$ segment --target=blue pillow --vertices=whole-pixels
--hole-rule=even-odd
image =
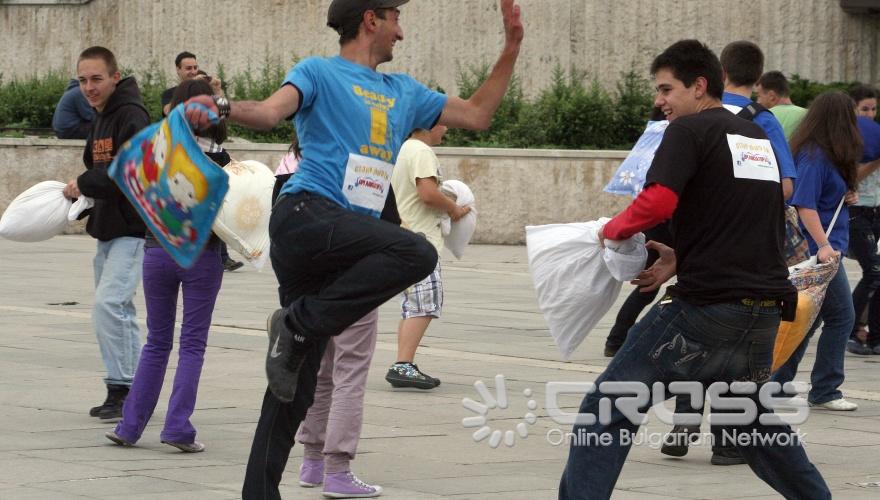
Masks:
[[[211,228],[228,189],[228,176],[221,168],[207,157],[198,144],[184,115],[184,104],[180,104],[164,119],[143,129],[123,146],[109,168],[108,173],[132,204],[158,241],[180,266],[188,269],[196,261],[211,235]],[[216,122],[216,115],[209,111],[212,121]]]
[[[618,168],[610,182],[605,186],[604,191],[612,194],[625,195],[636,197],[643,189],[647,173],[653,161],[654,155],[662,139],[669,122],[665,120],[660,121],[649,121],[645,131],[638,140],[627,157]]]

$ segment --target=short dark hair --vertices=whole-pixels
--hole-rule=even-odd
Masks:
[[[781,97],[786,97],[790,95],[790,87],[787,79],[782,72],[773,70],[763,74],[757,82],[757,85],[761,86],[764,91],[773,91]]]
[[[729,43],[722,51],[720,58],[721,65],[724,71],[727,75],[727,79],[733,84],[739,86],[754,85],[758,80],[763,72],[764,60],[764,56],[760,48],[754,43],[750,41],[742,40]]]
[[[851,98],[855,101],[856,104],[865,99],[878,98],[878,92],[876,88],[870,85],[859,83],[861,82],[857,82],[848,88],[847,92]]]
[[[170,109],[172,109],[181,103],[195,96],[202,95],[213,95],[213,89],[208,82],[200,78],[196,78],[183,81],[174,90],[170,103]],[[221,120],[218,125],[212,125],[203,131],[195,131],[196,135],[212,138],[216,144],[222,144],[227,138],[227,129],[226,120]]]
[[[180,68],[182,63],[183,59],[190,58],[197,59],[195,55],[192,53],[187,51],[183,51],[177,55],[175,59],[175,63],[177,68]]]
[[[724,85],[721,67],[718,59],[708,46],[697,40],[690,39],[677,41],[655,57],[651,65],[650,71],[653,76],[661,69],[669,69],[675,78],[679,80],[687,87],[691,87],[699,76],[707,79],[707,93],[711,96],[718,99],[722,98]]]
[[[77,62],[87,59],[100,59],[104,61],[108,69],[108,73],[111,75],[118,72],[118,65],[114,54],[107,48],[99,46],[94,46],[88,48],[81,52]]]
[[[343,45],[347,42],[356,39],[360,30],[360,26],[363,21],[363,14],[359,17],[354,17],[341,26],[336,30],[340,33],[339,40],[339,44]],[[387,11],[392,9],[375,9],[373,11],[378,18],[385,20]]]

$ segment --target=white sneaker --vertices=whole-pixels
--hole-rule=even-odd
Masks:
[[[858,405],[854,403],[848,401],[843,398],[834,400],[823,403],[815,404],[817,403],[810,403],[810,407],[816,407],[834,411],[853,411],[858,409]]]

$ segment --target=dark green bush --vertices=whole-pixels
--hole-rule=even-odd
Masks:
[[[653,104],[647,81],[633,72],[625,74],[617,87],[616,95],[611,95],[593,79],[588,79],[586,72],[573,68],[567,72],[558,66],[553,73],[550,86],[544,90],[531,102],[525,99],[519,79],[514,78],[488,130],[479,132],[459,130],[450,131],[445,142],[449,146],[472,146],[538,148],[586,149],[628,148],[636,141],[644,129],[644,124]],[[459,96],[469,98],[488,77],[490,69],[488,65],[470,67],[458,73]]]
[[[445,146],[585,149],[628,149],[639,137],[652,108],[652,92],[648,80],[633,71],[622,74],[613,91],[609,92],[581,70],[571,67],[567,72],[558,66],[553,72],[550,85],[531,98],[525,97],[520,79],[514,76],[488,130],[480,132],[456,129],[446,134]],[[50,128],[55,105],[66,87],[69,77],[65,72],[55,71],[42,76],[6,82],[0,73],[0,127]],[[279,88],[287,72],[297,58],[288,63],[266,57],[256,71],[250,66],[244,72],[228,77],[222,65],[218,66],[216,76],[223,80],[226,92],[235,100],[263,100]],[[145,104],[153,121],[161,116],[160,94],[172,83],[154,61],[147,70],[136,73]],[[820,93],[830,90],[844,90],[852,84],[844,82],[819,83],[792,74],[792,101],[805,107]],[[230,135],[256,142],[290,143],[294,129],[289,121],[284,121],[270,131],[256,131],[235,125],[230,126]],[[457,81],[460,97],[469,98],[488,77],[491,68],[487,63],[460,69]]]
[[[57,103],[67,86],[70,76],[58,71],[54,71],[42,76],[32,76],[26,79],[6,82],[0,74],[0,126],[9,127],[42,128],[51,128],[52,117]]]
[[[264,60],[260,70],[256,71],[249,64],[247,69],[244,73],[233,76],[227,81],[225,77],[225,70],[221,65],[218,69],[218,77],[225,82],[224,87],[229,96],[237,100],[252,100],[257,101],[265,99],[280,88],[288,71],[296,62],[299,58],[294,57],[292,62],[285,65],[280,60],[272,59],[267,56]],[[257,131],[236,125],[230,125],[229,130],[230,135],[257,142],[290,143],[293,136],[294,128],[289,120],[284,120],[275,127],[267,131]]]
[[[802,107],[808,107],[815,97],[824,92],[832,90],[839,90],[846,91],[852,84],[852,82],[833,82],[825,84],[813,81],[803,78],[796,74],[792,74],[789,80],[791,92],[790,97],[793,103]]]

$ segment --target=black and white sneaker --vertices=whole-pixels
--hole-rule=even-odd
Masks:
[[[284,320],[284,309],[278,309],[271,314],[267,321],[267,330],[269,338],[269,347],[266,359],[266,372],[270,391],[282,402],[288,403],[293,401],[296,391],[299,370],[311,345],[303,335],[295,333],[288,328]]]
[[[420,371],[416,364],[406,362],[402,363],[396,363],[389,368],[385,378],[394,388],[411,387],[425,390],[434,388],[440,385],[440,380],[430,376]]]

